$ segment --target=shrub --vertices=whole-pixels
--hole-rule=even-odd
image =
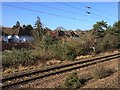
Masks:
[[[96,68],[93,68],[91,72],[92,76],[96,79],[101,79],[110,75],[112,72],[110,69],[106,69],[103,65],[98,64],[94,67]]]
[[[70,47],[69,48],[70,44],[66,42],[63,42],[65,43],[59,42],[56,49],[56,58],[64,60],[74,60],[76,58],[77,54],[78,53],[74,50],[76,49],[74,49]]]
[[[48,48],[52,46],[53,45],[57,44],[58,42],[57,38],[49,36],[50,35],[45,35],[43,39],[42,38],[42,43],[44,46],[44,47]]]
[[[78,77],[76,72],[74,72],[65,77],[65,79],[64,84],[63,84],[65,88],[77,88],[81,87],[82,84],[79,78]]]
[[[35,59],[34,58],[31,54],[31,51],[30,50],[22,49],[18,50],[14,49],[10,51],[8,51],[8,50],[3,52],[2,55],[2,60],[3,68],[16,67],[18,67],[20,64],[24,66],[32,65]]]
[[[85,42],[85,43],[81,45],[79,54],[81,55],[85,55],[89,54],[91,50],[90,46],[88,42]]]
[[[53,50],[49,49],[39,48],[31,51],[33,52],[31,54],[35,59],[40,60],[48,60],[52,59],[56,57],[56,54]]]
[[[69,49],[69,51],[67,53],[67,59],[72,60],[74,60],[76,58],[77,54],[75,50],[73,49]]]
[[[102,52],[110,50],[119,49],[120,45],[120,41],[117,36],[108,34],[107,34],[102,38],[100,38],[96,40],[96,46],[95,44],[96,52],[95,50],[96,53],[101,52]]]

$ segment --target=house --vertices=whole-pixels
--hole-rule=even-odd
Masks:
[[[57,37],[58,33],[57,31],[47,30],[47,34],[53,37]]]
[[[12,34],[14,35],[9,36],[8,38],[8,42],[19,42],[19,36]]]
[[[77,32],[71,31],[71,38],[79,38],[79,34],[78,36]]]
[[[1,31],[2,35],[2,41],[5,42],[9,43],[8,42],[10,43],[11,41],[11,43],[14,42],[30,42],[34,40],[32,37],[32,35],[29,29],[28,31],[26,28],[22,27],[16,27],[12,28],[8,27],[3,27]],[[47,29],[46,32],[47,34],[58,39],[63,39],[61,40],[70,39],[68,38],[74,39],[79,38],[79,36],[78,32],[74,31],[69,31],[57,30],[53,30]]]
[[[1,33],[2,31],[2,36],[3,40],[1,41],[6,42],[8,43],[9,42],[31,42],[33,39],[29,32],[25,32],[28,31],[20,27],[16,28],[3,27]]]
[[[76,39],[80,37],[78,32],[76,31],[69,31],[57,30],[51,31],[53,30],[47,30],[47,34],[53,37],[55,37],[62,40],[66,40],[71,38],[72,39]]]

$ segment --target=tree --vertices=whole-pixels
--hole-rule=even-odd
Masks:
[[[24,28],[27,26],[24,24],[23,27]]]
[[[101,31],[106,29],[108,24],[107,25],[107,21],[106,23],[103,19],[102,21],[100,21],[93,25],[93,29],[96,30],[97,30]]]
[[[18,20],[16,23],[16,27],[20,27],[20,22]]]
[[[117,21],[119,22],[115,22],[113,25],[113,28],[115,35],[120,36],[120,21]]]
[[[35,26],[34,26],[37,31],[40,38],[42,37],[43,29],[40,17],[38,15],[37,17],[37,21],[35,22]]]
[[[50,30],[51,32],[51,29],[47,27],[45,27],[44,30],[43,34],[46,35],[48,33],[46,32]]]
[[[96,31],[92,33],[95,35],[95,38],[99,38],[104,37],[105,33],[104,31],[106,30],[108,26],[106,25],[108,25],[107,22],[103,21],[101,21],[97,22],[97,23],[93,25],[93,30]]]
[[[31,24],[30,24],[26,26],[25,25],[25,29],[29,30],[33,30],[33,28]]]
[[[106,31],[107,34],[119,36],[120,34],[120,21],[116,22],[112,25],[114,26],[109,26]]]
[[[20,27],[20,23],[21,22],[17,21],[15,26],[14,24],[12,28],[15,29],[19,27]]]
[[[113,28],[116,30],[120,30],[120,21],[119,21],[117,23],[116,21],[113,25]]]
[[[33,27],[29,24],[29,25],[24,26],[24,27],[26,34],[27,35],[31,36],[32,34]]]

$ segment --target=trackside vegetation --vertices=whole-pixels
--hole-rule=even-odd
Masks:
[[[84,31],[78,31],[83,33],[80,34],[80,37],[76,39],[63,40],[57,37],[54,37],[50,35],[48,35],[46,31],[49,29],[47,28],[43,28],[41,21],[39,17],[37,17],[37,21],[35,23],[35,27],[31,27],[30,25],[24,26],[25,27],[30,29],[34,28],[34,30],[29,30],[29,31],[32,35],[34,39],[34,42],[31,43],[32,47],[35,47],[33,48],[21,49],[17,49],[13,48],[12,50],[6,50],[2,52],[2,60],[3,68],[9,68],[18,67],[19,65],[26,66],[35,65],[42,60],[42,61],[45,60],[45,61],[53,59],[66,60],[75,60],[76,57],[80,55],[85,55],[94,53],[98,53],[110,50],[116,50],[120,49],[120,30],[119,25],[120,27],[120,21],[115,22],[112,26],[110,26],[106,23],[108,22],[102,21],[96,22],[91,30]],[[77,87],[77,85],[78,81],[76,81],[75,87]],[[14,27],[16,27],[15,24]],[[94,50],[93,48],[94,46]]]

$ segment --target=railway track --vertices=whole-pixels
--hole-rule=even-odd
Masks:
[[[8,76],[4,76],[2,79],[2,87],[5,88],[13,86],[23,84],[21,83],[26,83],[34,80],[46,77],[53,75],[58,74],[69,71],[77,69],[91,65],[102,62],[108,61],[113,59],[118,58],[120,57],[120,53],[116,53],[118,54],[114,54],[106,56],[96,57],[98,58],[87,59],[83,61],[81,60],[76,61],[71,63],[58,66],[53,66],[49,68],[46,68],[41,70],[33,71],[25,73],[13,74],[15,75]]]

